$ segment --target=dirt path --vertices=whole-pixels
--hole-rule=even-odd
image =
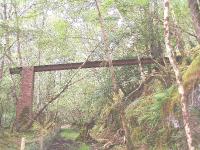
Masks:
[[[60,132],[55,139],[54,139],[52,143],[47,150],[91,150],[90,146],[89,146],[84,143],[82,143],[78,141],[76,141],[76,139],[79,135],[79,132],[75,130],[71,129],[64,129],[60,131]]]
[[[64,139],[60,137],[59,137],[55,139],[48,149],[49,150],[79,150],[80,147],[80,143],[77,142],[73,140],[68,139]]]

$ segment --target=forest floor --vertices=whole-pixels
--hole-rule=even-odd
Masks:
[[[55,139],[54,139],[52,143],[48,149],[49,150],[91,150],[91,147],[88,145],[84,143],[77,141],[76,142],[76,138],[79,136],[79,132],[73,129],[62,129]]]
[[[52,143],[47,150],[104,150],[102,143],[86,143],[88,144],[76,140],[78,137],[80,133],[79,134],[79,130],[68,128],[64,128],[66,129],[61,129],[60,133],[56,136]],[[122,147],[118,145],[118,146],[109,149],[112,150],[124,150],[124,147]]]

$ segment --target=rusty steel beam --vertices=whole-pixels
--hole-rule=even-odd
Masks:
[[[86,61],[88,62],[83,63],[85,62],[76,63],[58,64],[48,65],[34,66],[34,72],[54,71],[61,70],[68,70],[81,68],[93,68],[106,67],[110,66],[108,64],[108,62],[104,61]],[[139,63],[137,58],[132,58],[134,59],[115,60],[111,61],[113,62],[113,66],[125,66],[134,65],[138,65],[138,63]],[[146,64],[154,64],[155,62],[155,60],[149,57],[145,57],[147,58],[141,58],[141,62],[143,65]],[[10,73],[13,74],[20,74],[22,67],[18,67],[14,68],[10,68]],[[160,59],[156,61],[163,64],[163,61],[164,60]]]

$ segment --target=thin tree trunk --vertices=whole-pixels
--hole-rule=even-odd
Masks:
[[[105,47],[106,52],[107,50],[107,55],[108,59],[109,67],[111,74],[113,89],[113,93],[117,95],[119,95],[119,87],[117,85],[115,73],[112,61],[112,51],[110,47],[109,46],[108,36],[104,26],[103,18],[102,17],[98,3],[98,0],[95,0],[96,4],[97,12],[98,10],[99,19],[101,27],[102,32],[103,40]],[[123,129],[125,130],[125,134],[127,142],[126,145],[127,150],[133,150],[134,148],[131,140],[129,128],[128,128],[124,113],[124,110],[120,111],[121,116],[119,117],[121,117],[121,121],[123,125]]]
[[[8,57],[11,57],[11,54],[9,44],[10,42],[8,29],[7,25],[8,21],[8,17],[7,10],[8,12],[7,8],[7,4],[5,0],[4,0],[3,5],[3,15],[4,17],[3,18],[4,22],[6,25],[4,29],[5,31],[5,37],[4,35],[5,39],[5,44],[4,49],[5,55],[8,51]]]
[[[180,28],[178,28],[178,22],[177,22],[175,14],[173,10],[172,11],[172,16],[174,24],[175,29],[174,30],[174,35],[176,39],[176,43],[175,41],[176,45],[176,47],[178,51],[179,51],[182,56],[184,56],[184,46],[185,44],[183,38],[182,39],[183,36]]]
[[[0,71],[0,82],[1,80],[2,79],[4,74],[3,75],[4,70],[4,66],[5,60],[4,62],[5,56],[3,53],[2,59]]]
[[[101,14],[98,2],[98,0],[95,0],[96,4],[96,6],[98,13],[100,23],[102,32],[102,36],[105,47],[105,49],[107,52],[108,61],[109,67],[111,74],[112,79],[113,91],[114,93],[118,93],[118,89],[116,79],[115,73],[112,61],[112,51],[109,46],[108,37],[107,33],[104,26],[104,22]]]
[[[19,63],[21,67],[23,65],[21,51],[20,35],[19,20],[19,18],[17,10],[17,3],[16,2],[14,3],[13,4],[15,17],[16,21],[16,25],[17,29],[16,34],[17,48]]]
[[[164,0],[164,31],[165,43],[168,57],[171,65],[174,71],[176,77],[176,81],[178,86],[178,91],[180,95],[181,99],[181,106],[183,119],[184,127],[185,129],[187,142],[189,150],[194,150],[194,147],[192,145],[192,135],[191,130],[189,124],[189,113],[187,108],[187,104],[186,102],[187,98],[185,94],[185,90],[183,84],[181,75],[175,60],[172,54],[172,46],[170,44],[169,37],[170,33],[169,30],[169,1],[171,0]]]
[[[0,103],[0,128],[3,127],[2,122],[4,111],[4,109],[2,103]]]
[[[21,143],[20,150],[25,150],[25,146],[26,142],[25,144],[26,140],[25,142],[25,137],[22,137],[21,139]]]
[[[40,99],[40,74],[38,74],[37,77],[38,77],[37,80],[38,87],[37,90],[37,100],[36,100],[38,108],[41,108],[42,104],[41,100]],[[41,53],[39,48],[38,59],[38,65],[40,65],[40,57]]]
[[[189,6],[192,19],[194,28],[197,35],[197,39],[199,44],[200,44],[200,12],[199,5],[197,1],[198,0],[188,0],[188,4]]]
[[[40,74],[38,74],[37,77],[38,77],[37,80],[37,86],[38,84],[37,93],[37,100],[36,100],[38,108],[41,108],[42,106],[42,102],[40,98],[41,88],[40,82],[41,78],[40,80]],[[42,28],[44,28],[46,17],[46,11],[43,11],[42,20]],[[40,67],[41,63],[41,51],[42,50],[38,49],[38,64]],[[45,3],[46,5],[46,2]]]
[[[140,82],[142,82],[145,81],[146,77],[145,76],[144,69],[141,62],[140,56],[139,55],[137,56],[138,60],[139,64],[138,64],[140,72],[141,78],[142,81]]]

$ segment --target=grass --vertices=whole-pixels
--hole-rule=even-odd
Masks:
[[[29,131],[20,133],[15,132],[11,133],[10,130],[6,129],[4,129],[3,132],[0,132],[0,150],[15,150],[19,148],[20,146],[20,141],[23,136],[24,138],[25,136],[26,140],[30,140],[34,139],[34,133],[33,131]]]
[[[79,149],[80,150],[90,150],[89,146],[85,144],[82,144]]]
[[[76,139],[79,135],[80,133],[77,131],[73,129],[62,129],[60,133],[60,137],[61,137],[68,140],[76,140]],[[79,148],[78,150],[90,150],[90,147],[84,143],[82,143]]]
[[[60,133],[60,136],[65,139],[75,140],[79,135],[79,132],[76,131],[72,129],[62,129]]]

